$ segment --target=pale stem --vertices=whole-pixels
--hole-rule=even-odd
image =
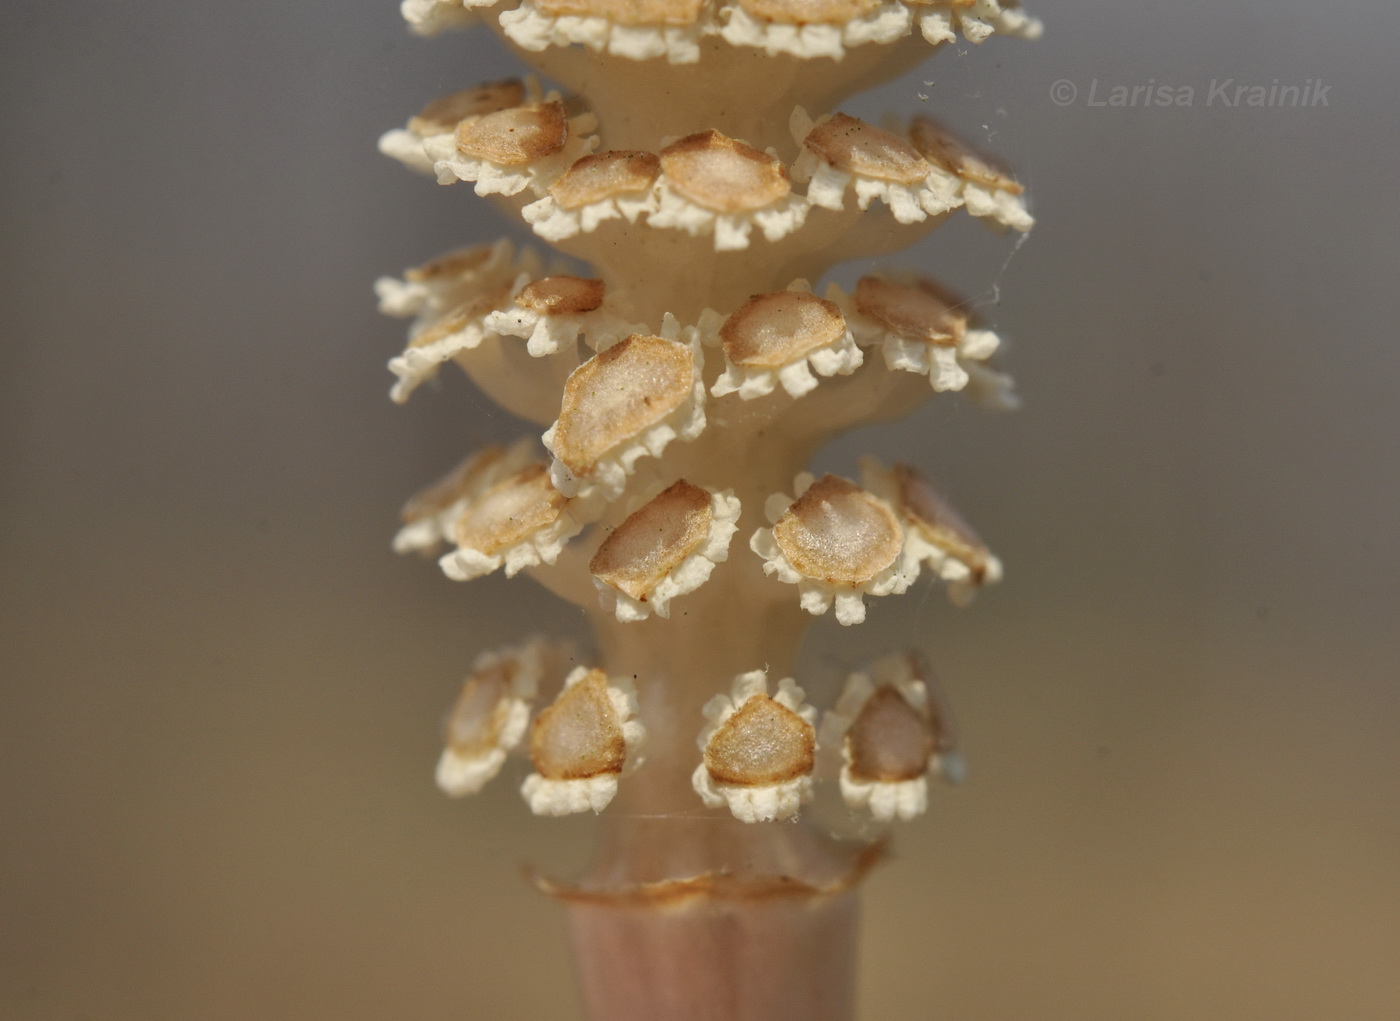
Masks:
[[[840,894],[727,900],[696,897],[674,905],[628,904],[581,901],[568,904],[579,977],[590,1018],[597,1021],[849,1021],[854,1016],[855,963],[858,905],[854,891]]]
[[[648,732],[645,767],[625,778],[604,817],[600,854],[593,868],[573,885],[543,884],[567,904],[584,998],[593,1021],[849,1021],[853,1015],[858,882],[879,851],[860,840],[841,843],[810,822],[747,824],[704,806],[691,787],[705,703],[744,672],[766,667],[771,683],[793,674],[798,645],[812,618],[799,608],[796,588],[768,578],[746,545],[756,529],[768,526],[763,505],[771,493],[793,493],[793,478],[821,443],[854,425],[905,414],[930,396],[927,379],[868,363],[853,377],[827,380],[800,402],[780,393],[752,401],[707,401],[708,428],[695,443],[673,443],[662,460],[643,459],[628,489],[633,494],[681,479],[716,490],[733,489],[744,507],[729,556],[703,588],[672,601],[670,618],[622,624],[600,608],[588,568],[589,555],[626,513],[620,500],[551,567],[528,570],[552,592],[587,610],[597,637],[599,667],[635,681]],[[857,46],[841,62],[774,57],[707,39],[699,64],[675,65],[598,55],[577,46],[517,55],[572,91],[599,117],[602,148],[659,150],[664,139],[714,127],[791,161],[797,154],[787,121],[795,105],[817,116],[851,93],[903,73],[928,56],[929,46],[913,36],[891,46]],[[843,212],[812,208],[802,229],[772,244],[756,228],[746,251],[715,253],[713,238],[612,221],[555,247],[594,266],[619,313],[658,330],[665,312],[693,325],[706,307],[728,315],[752,294],[780,290],[799,277],[815,283],[833,262],[893,252],[918,240],[943,219],[901,227],[882,209],[862,215],[851,196]],[[462,361],[483,391],[514,413],[542,425],[553,421],[570,358],[530,361],[521,344],[495,342]],[[723,369],[720,352],[707,350],[706,389]],[[517,212],[527,195],[501,201]]]

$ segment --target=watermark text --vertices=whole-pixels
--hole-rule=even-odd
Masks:
[[[1057,106],[1066,107],[1078,105],[1093,108],[1145,109],[1150,108],[1309,109],[1330,107],[1332,86],[1319,78],[1309,78],[1299,82],[1284,82],[1276,78],[1267,84],[1231,78],[1215,78],[1201,85],[1175,84],[1152,79],[1144,83],[1115,84],[1096,78],[1082,84],[1070,79],[1059,79],[1050,86],[1050,98]]]

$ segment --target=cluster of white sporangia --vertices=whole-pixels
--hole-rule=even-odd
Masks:
[[[397,379],[390,396],[401,402],[452,359],[470,370],[474,356],[491,357],[503,343],[520,343],[532,357],[562,356],[577,364],[579,340],[600,356],[615,348],[637,347],[630,355],[618,351],[592,362],[585,375],[606,372],[615,380],[631,363],[651,369],[665,360],[674,389],[673,415],[642,439],[644,449],[655,457],[672,438],[694,439],[704,427],[703,348],[718,348],[725,369],[708,389],[714,399],[736,394],[744,401],[766,396],[779,387],[796,399],[818,386],[819,377],[852,374],[864,363],[863,349],[878,349],[888,369],[927,375],[935,391],[968,389],[977,400],[992,405],[1013,403],[1010,380],[991,365],[1001,341],[992,331],[975,327],[976,317],[967,304],[930,279],[864,276],[849,295],[833,283],[822,298],[812,293],[807,281],[794,281],[785,291],[758,295],[726,314],[706,309],[691,328],[667,316],[654,332],[645,324],[631,323],[611,309],[603,281],[559,273],[545,274],[538,257],[529,250],[516,254],[508,241],[452,253],[406,273],[403,281],[385,278],[377,283],[382,312],[415,317],[404,352],[388,363]],[[555,480],[571,496],[569,477],[591,476],[614,496],[631,470],[627,464],[592,469],[561,457]],[[648,337],[660,343],[630,343],[631,337]]]
[[[676,481],[631,485],[640,459],[661,458],[670,442],[697,440],[705,430],[707,400],[757,401],[781,389],[789,400],[801,398],[832,374],[906,370],[929,374],[936,388],[959,387],[996,341],[976,341],[958,302],[927,281],[864,277],[849,295],[833,286],[820,298],[801,280],[782,291],[754,296],[726,316],[708,309],[691,328],[667,315],[658,330],[624,335],[599,281],[563,275],[530,277],[539,260],[501,244],[449,254],[378,288],[386,309],[421,318],[412,335],[428,332],[443,307],[473,306],[493,343],[523,343],[538,358],[570,357],[577,365],[562,386],[558,418],[542,436],[548,459],[531,439],[479,451],[408,502],[393,546],[401,551],[449,550],[439,558],[443,571],[458,580],[554,563],[572,539],[582,543],[601,607],[623,622],[669,616],[672,602],[703,586],[728,558],[742,507],[733,492]],[[771,526],[751,533],[747,544],[776,579],[796,586],[802,607],[852,625],[865,619],[864,597],[903,592],[926,566],[945,582],[956,602],[1000,577],[1000,563],[946,501],[910,468],[864,464],[861,484],[833,476],[798,476],[793,495],[772,494],[765,508]],[[533,810],[544,815],[603,809],[613,797],[620,778],[638,765],[644,732],[629,681],[579,667],[567,678],[557,701],[526,727],[541,680],[543,652],[536,646],[487,656],[478,664],[454,714],[438,780],[450,793],[471,793],[492,777],[529,730],[534,770],[522,789]],[[693,786],[703,801],[749,822],[789,818],[810,798],[818,763],[815,713],[789,679],[770,698],[762,672],[741,676],[730,693],[709,704]],[[874,695],[852,686],[836,708],[845,736],[822,743],[847,750],[840,786],[846,800],[882,821],[916,815],[926,800],[923,776],[947,749],[934,737],[905,740],[912,731],[942,733],[917,685],[891,681]],[[866,730],[902,753],[896,763],[867,754]],[[723,370],[704,374],[706,350],[723,356]],[[469,371],[482,343],[454,354]],[[865,350],[881,349],[883,367],[865,365]],[[476,300],[480,294],[504,294],[489,311]],[[597,351],[579,363],[580,343]]]
[[[855,372],[865,363],[861,345],[881,349],[886,369],[928,373],[936,389],[959,389],[997,345],[994,334],[967,329],[968,316],[933,284],[865,277],[849,296],[834,286],[820,299],[801,281],[780,292],[754,296],[726,317],[707,309],[695,327],[683,327],[667,314],[659,330],[618,336],[617,318],[606,312],[602,282],[554,275],[516,288],[507,309],[483,313],[483,319],[504,318],[532,334],[557,337],[539,357],[578,357],[577,337],[600,349],[571,371],[562,388],[558,417],[541,438],[550,460],[539,459],[527,440],[506,451],[482,451],[408,503],[395,549],[430,551],[446,540],[456,547],[439,560],[445,573],[458,581],[555,562],[568,542],[607,513],[620,522],[593,554],[591,567],[604,604],[623,622],[668,615],[670,601],[697,589],[726,558],[741,508],[733,494],[683,483],[627,493],[642,458],[661,458],[671,442],[697,440],[707,427],[706,400],[757,400],[781,387],[789,398],[801,398],[828,376]],[[801,606],[816,615],[833,609],[841,624],[859,623],[865,616],[864,597],[904,592],[926,565],[946,581],[959,601],[977,584],[999,580],[1000,567],[973,532],[934,494],[869,470],[864,488],[842,478],[799,476],[794,494],[773,494],[764,509],[771,524],[748,537],[768,573],[799,588]],[[490,292],[524,260],[498,246],[444,257],[379,289],[398,308],[417,310],[431,323],[434,307],[480,291]],[[722,352],[725,367],[706,387],[705,347]],[[532,325],[520,304],[536,285],[549,285],[548,300],[534,302]],[[469,368],[476,349],[464,348],[455,357]],[[440,269],[448,264],[462,267],[455,276]],[[420,323],[414,336],[433,329]]]
[[[806,199],[813,205],[839,211],[845,208],[845,192],[852,189],[862,211],[878,198],[888,206],[898,223],[914,223],[964,207],[974,216],[987,217],[1004,226],[1027,232],[1034,223],[1023,203],[1023,189],[1017,182],[931,119],[920,116],[911,123],[907,138],[839,112],[813,120],[798,106],[790,119],[790,130],[801,151],[791,170],[793,178],[807,184]]]
[[[706,707],[693,786],[706,805],[727,807],[746,823],[791,818],[812,795],[818,745],[843,749],[841,792],[851,806],[868,808],[877,821],[913,817],[926,804],[925,774],[932,769],[954,777],[946,712],[933,705],[910,665],[901,674],[888,664],[852,678],[817,739],[817,714],[791,679],[781,680],[771,698],[763,670],[745,674]],[[774,526],[754,533],[749,544],[781,580],[797,583],[804,608],[823,613],[834,601],[838,620],[849,625],[864,618],[862,596],[902,591],[926,564],[948,583],[955,599],[1000,576],[1000,564],[945,500],[910,468],[864,464],[864,487],[834,476],[798,478],[796,501],[777,494],[768,508]],[[631,681],[579,666],[565,678],[558,697],[527,726],[541,685],[563,672],[567,656],[539,641],[484,656],[477,663],[450,720],[448,745],[438,766],[439,784],[451,794],[473,793],[498,773],[506,757],[530,733],[529,753],[535,768],[521,789],[534,812],[550,815],[602,810],[614,798],[619,779],[639,765],[644,734]],[[527,439],[511,447],[483,449],[409,502],[395,545],[400,550],[429,550],[448,540],[457,546],[441,559],[445,572],[459,578],[551,561],[580,526]],[[624,622],[669,615],[669,602],[699,588],[727,558],[741,507],[732,492],[707,489],[682,480],[619,502],[624,516],[598,543],[588,565],[604,606]]]
[[[849,48],[871,43],[889,44],[917,30],[931,43],[953,42],[959,30],[967,41],[980,44],[994,33],[1033,39],[1041,33],[1041,24],[1023,13],[1017,0],[700,0],[496,0],[403,0],[402,12],[414,30],[427,35],[494,13],[507,37],[527,51],[577,44],[633,59],[667,58],[672,63],[693,63],[701,57],[700,41],[715,36],[734,46],[759,48],[767,53],[840,59]]]
[[[682,230],[693,236],[712,236],[717,251],[747,249],[755,228],[771,243],[801,229],[813,207],[842,211],[850,189],[861,211],[877,198],[889,206],[899,223],[914,223],[961,208],[1000,227],[1026,231],[1033,225],[1020,184],[933,121],[918,117],[903,136],[840,113],[813,122],[800,107],[793,112],[790,125],[799,154],[789,167],[774,150],[762,151],[713,130],[664,141],[658,153],[618,149],[595,153],[597,120],[588,112],[569,117],[567,105],[554,93],[540,100],[534,84],[509,81],[490,83],[436,100],[401,128],[384,135],[381,150],[413,168],[436,173],[439,183],[474,182],[476,193],[534,197],[520,212],[538,236],[553,242],[596,230],[609,221],[644,222],[650,227]],[[794,182],[806,185],[805,194],[794,190]],[[534,267],[515,267],[520,274]]]
[[[938,685],[916,653],[890,655],[874,664],[868,672],[851,673],[834,708],[824,715],[819,739],[823,748],[840,754],[839,784],[844,800],[853,807],[866,808],[877,821],[909,820],[925,812],[927,805],[927,778],[931,773],[955,784],[961,780],[965,770],[958,751],[951,713]]]
[[[612,611],[620,622],[643,621],[653,613],[668,618],[670,601],[705,584],[716,565],[727,560],[730,541],[736,530],[741,505],[731,491],[715,492],[688,483],[683,478],[649,499],[635,501],[639,505],[602,542],[588,564],[603,607]]]
[[[868,671],[850,674],[839,699],[818,726],[818,713],[791,677],[780,680],[771,696],[767,674],[761,669],[736,677],[728,693],[715,696],[702,710],[706,721],[698,736],[699,758],[692,777],[692,787],[707,808],[727,807],[738,820],[750,823],[792,819],[813,796],[816,776],[836,774],[843,799],[853,808],[866,809],[877,822],[912,819],[926,810],[929,774],[957,783],[963,771],[950,715],[939,690],[916,655],[906,653],[881,660]],[[620,780],[643,764],[644,727],[637,717],[637,701],[630,680],[578,665],[565,675],[568,652],[537,639],[523,646],[498,650],[479,657],[448,720],[446,745],[437,768],[437,784],[453,797],[476,793],[498,774],[510,753],[525,750],[533,768],[520,787],[534,813],[555,816],[588,811],[601,812],[615,798]],[[547,706],[535,708],[543,684],[559,684],[558,693]]]
[[[639,750],[646,730],[636,718],[636,697],[629,682],[580,665],[566,674],[551,705],[535,713],[535,705],[542,682],[558,683],[571,657],[568,649],[537,639],[523,646],[503,649],[479,656],[448,719],[446,745],[437,767],[437,784],[452,797],[476,793],[499,773],[506,759],[529,736],[529,754],[535,770],[525,779],[521,792],[536,814],[556,815],[603,810],[616,794],[618,778],[641,764]]]
[[[917,579],[924,565],[948,584],[951,599],[961,605],[969,601],[976,587],[1001,580],[1001,564],[946,500],[905,464],[888,470],[870,458],[863,465],[864,487],[830,474],[818,479],[806,472],[796,478],[795,497],[775,493],[764,508],[772,527],[755,531],[749,547],[764,560],[764,572],[798,588],[802,607],[816,616],[834,607],[837,621],[846,626],[865,620],[864,597],[901,594]]]
[[[688,320],[632,321],[604,282],[503,242],[450,253],[376,286],[384,313],[412,319],[407,348],[390,362],[398,402],[453,360],[469,374],[509,386],[524,352],[559,386],[558,414],[540,439],[480,450],[407,503],[394,549],[437,554],[443,572],[458,580],[553,566],[572,543],[596,590],[600,610],[624,624],[663,617],[735,557],[757,555],[766,574],[792,587],[802,608],[852,626],[865,619],[865,598],[903,592],[928,569],[959,603],[1002,576],[1000,562],[946,500],[909,466],[863,461],[860,480],[799,474],[790,493],[771,493],[761,509],[768,521],[734,544],[742,511],[735,489],[666,473],[666,448],[702,440],[720,401],[764,415],[852,373],[907,372],[925,376],[934,391],[963,391],[982,404],[1013,405],[1011,381],[992,364],[1000,343],[965,302],[925,277],[878,274],[816,293],[806,280]],[[444,184],[465,182],[514,211],[547,243],[595,234],[600,252],[638,226],[708,238],[717,252],[742,251],[762,239],[799,247],[806,228],[821,240],[878,203],[897,225],[933,224],[960,208],[1000,229],[1031,229],[1022,187],[1006,172],[928,117],[890,129],[839,112],[813,117],[800,107],[790,111],[791,150],[759,149],[715,130],[656,140],[653,149],[599,150],[606,129],[578,98],[545,92],[532,80],[505,80],[442,96],[379,141],[381,150]],[[744,672],[703,708],[692,785],[701,802],[750,823],[793,818],[821,779],[835,780],[845,801],[880,822],[914,818],[927,804],[929,774],[956,781],[961,772],[950,717],[931,676],[914,656],[900,654],[853,675],[823,719],[794,680]],[[493,16],[506,36],[526,52],[578,45],[622,57],[686,64],[726,45],[774,55],[841,60],[849,49],[920,34],[931,43],[1041,32],[1015,0],[403,0],[403,15],[423,35]],[[437,782],[451,795],[473,794],[501,771],[510,752],[526,752],[532,766],[521,791],[535,813],[549,815],[603,810],[642,759],[646,734],[631,680],[577,662],[571,651],[539,639],[479,657],[451,715]]]

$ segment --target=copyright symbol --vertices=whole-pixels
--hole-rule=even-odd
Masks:
[[[1050,97],[1055,104],[1062,107],[1071,106],[1077,99],[1078,91],[1076,85],[1068,79],[1060,79],[1053,84],[1050,89]]]

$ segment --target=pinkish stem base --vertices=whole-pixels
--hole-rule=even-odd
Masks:
[[[576,964],[590,1021],[850,1021],[854,1017],[858,894],[849,890],[835,894],[803,893],[749,897],[698,893],[681,895],[677,900],[627,901],[581,900],[568,903]]]

